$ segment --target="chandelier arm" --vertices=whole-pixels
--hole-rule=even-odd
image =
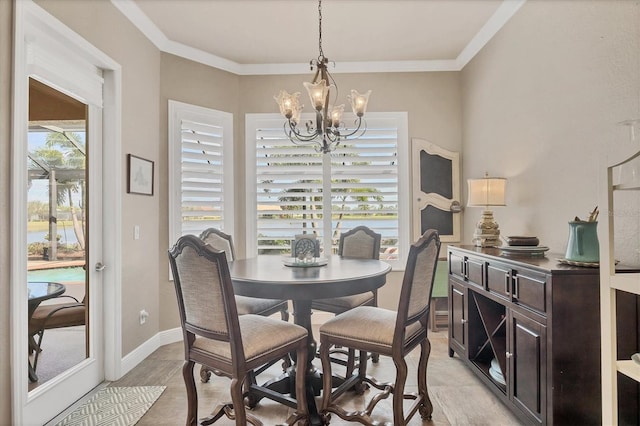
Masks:
[[[318,132],[310,133],[306,135],[300,132],[297,127],[292,125],[291,122],[284,122],[284,128],[285,132],[290,140],[295,143],[294,139],[300,142],[306,143],[307,142],[312,143],[310,142],[315,142],[318,136]]]
[[[345,134],[340,133],[340,138],[345,139],[355,135],[360,130],[362,126],[362,122],[364,121],[364,126],[362,129],[362,133],[357,137],[361,137],[365,133],[366,129],[366,121],[361,118],[363,117],[359,117],[356,121],[357,125],[356,129],[349,133]]]

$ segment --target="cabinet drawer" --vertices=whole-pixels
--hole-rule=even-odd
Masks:
[[[547,279],[546,275],[525,270],[515,271],[513,278],[513,300],[520,305],[542,312],[546,312],[546,301]]]
[[[455,276],[463,280],[465,279],[465,270],[464,263],[465,265],[464,257],[457,255],[453,253],[449,253],[449,260],[450,274]]]
[[[485,263],[483,260],[469,257],[466,262],[466,270],[467,274],[466,277],[470,284],[474,284],[484,289],[485,285]]]
[[[511,294],[511,269],[506,265],[491,262],[487,264],[487,290],[491,292],[506,298],[510,298]]]

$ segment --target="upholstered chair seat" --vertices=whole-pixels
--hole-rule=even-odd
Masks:
[[[325,322],[322,327],[322,332],[330,338],[339,339],[347,339],[352,342],[356,342],[359,347],[366,346],[377,353],[388,356],[392,355],[395,327],[397,312],[381,308],[365,306],[361,306],[348,311]],[[413,323],[406,328],[405,335],[405,343],[413,338],[420,332],[422,326],[418,323]],[[350,327],[344,327],[347,322]]]
[[[248,365],[271,351],[275,348],[280,347],[306,336],[308,332],[302,327],[290,327],[291,324],[272,318],[250,314],[239,316],[238,322],[239,322],[242,344],[246,361]],[[227,362],[231,363],[231,357],[230,347],[227,342],[217,341],[204,338],[196,338],[192,348],[194,350],[201,350],[214,355]],[[269,336],[268,340],[263,336]]]

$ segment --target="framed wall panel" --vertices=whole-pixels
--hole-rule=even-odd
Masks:
[[[412,138],[412,157],[413,183],[412,187],[413,201],[413,232],[416,239],[426,230],[432,228],[438,230],[442,242],[459,242],[461,237],[460,170],[460,157],[458,152],[449,151],[423,139]]]

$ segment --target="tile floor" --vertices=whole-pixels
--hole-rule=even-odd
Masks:
[[[408,425],[472,425],[513,426],[522,424],[484,385],[461,361],[457,356],[450,358],[448,354],[446,329],[429,335],[432,346],[427,375],[430,397],[434,406],[432,421],[423,421],[417,413]],[[184,424],[186,416],[186,393],[182,377],[183,349],[182,341],[161,347],[121,379],[109,385],[116,386],[166,385],[166,389],[160,398],[136,425],[140,426],[177,425]],[[210,383],[201,383],[198,376],[196,380],[199,398],[198,418],[206,417],[219,402],[229,400],[228,388],[229,379],[212,376]],[[283,423],[292,409],[264,398],[252,412],[268,426]],[[369,374],[380,380],[393,381],[395,369],[389,358],[381,357],[380,363],[368,366]],[[342,397],[345,406],[363,409],[374,388],[359,397],[351,394]],[[419,350],[415,350],[409,357],[409,375],[406,390],[414,391],[416,383],[415,373]],[[373,414],[381,421],[392,422],[390,402],[386,400],[379,404]],[[262,380],[266,380],[280,373],[279,367],[275,366],[265,372]],[[331,425],[350,424],[334,416]],[[235,425],[226,418],[218,421],[215,425]],[[199,366],[195,367],[195,373],[199,374]],[[321,363],[316,359],[315,363],[318,367]]]

